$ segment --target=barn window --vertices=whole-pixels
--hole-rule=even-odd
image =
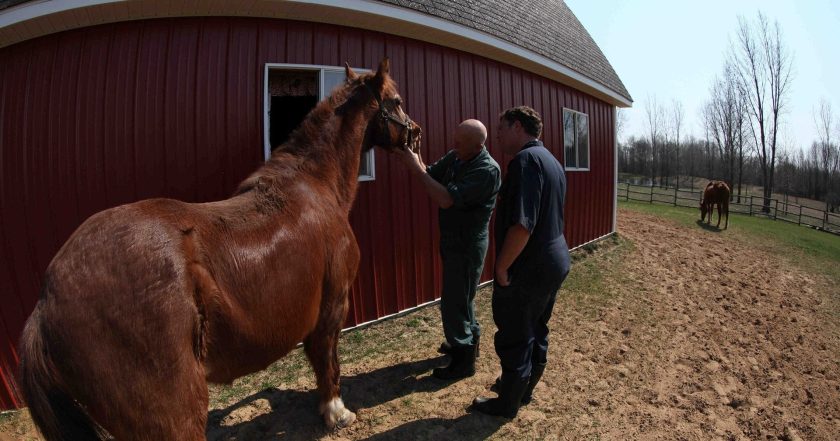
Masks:
[[[589,170],[589,130],[588,115],[583,113],[563,108],[564,155],[564,165],[566,170]]]
[[[266,160],[270,157],[272,150],[286,142],[293,130],[298,127],[310,110],[314,108],[319,101],[327,97],[331,91],[345,80],[345,72],[343,67],[305,65],[277,64],[268,63],[265,67],[264,114],[264,147]],[[360,159],[359,181],[371,181],[375,179],[374,149],[371,149]],[[359,72],[369,72],[365,69],[353,69]]]

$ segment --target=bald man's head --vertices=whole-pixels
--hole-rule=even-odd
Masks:
[[[470,144],[483,146],[487,138],[487,129],[481,121],[474,119],[469,119],[464,121],[459,125],[457,130],[465,135]]]
[[[462,160],[467,160],[471,159],[481,151],[487,138],[487,130],[483,123],[475,119],[469,119],[462,122],[457,128],[454,135],[455,139],[455,148],[458,158]]]

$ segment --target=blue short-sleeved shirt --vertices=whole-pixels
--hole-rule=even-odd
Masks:
[[[496,252],[500,251],[509,228],[516,224],[522,225],[530,234],[529,240],[524,249],[511,266],[510,271],[513,275],[519,268],[544,264],[561,265],[568,261],[568,247],[563,234],[566,179],[564,171],[558,160],[546,149],[541,141],[536,140],[526,144],[508,164],[507,172],[499,193],[495,226]]]

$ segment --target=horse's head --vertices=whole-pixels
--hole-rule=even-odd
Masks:
[[[363,145],[365,151],[375,146],[390,152],[396,149],[409,148],[416,153],[419,149],[422,130],[404,111],[402,107],[403,103],[395,84],[389,74],[390,64],[388,58],[384,58],[380,64],[377,72],[358,76],[347,64],[346,71],[348,84],[355,85],[355,96],[364,96],[374,112],[367,125]]]
[[[706,204],[705,200],[701,200],[700,203],[701,221],[704,221],[708,210],[708,204]]]

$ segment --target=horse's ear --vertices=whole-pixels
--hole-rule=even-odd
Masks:
[[[385,57],[380,63],[376,75],[377,78],[381,78],[386,75],[389,75],[390,71],[390,62],[388,57]]]
[[[348,81],[355,80],[358,76],[349,65],[349,62],[345,62],[345,66],[346,80]]]

